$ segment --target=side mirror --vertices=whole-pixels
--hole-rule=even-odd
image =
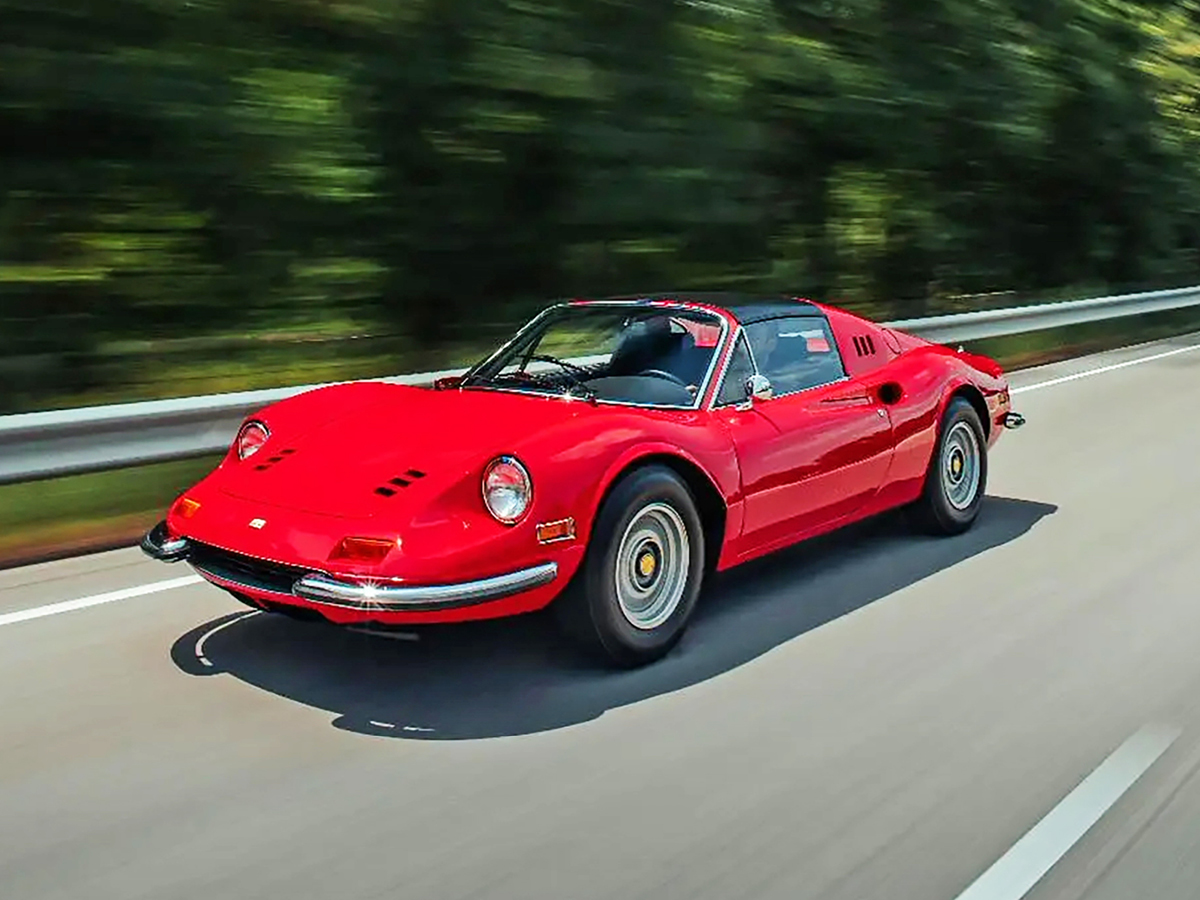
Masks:
[[[751,375],[747,380],[746,385],[747,394],[751,399],[761,401],[773,398],[773,390],[770,382],[766,377],[759,374]]]
[[[458,387],[462,381],[462,376],[446,376],[435,380],[432,387],[436,390],[449,390]]]

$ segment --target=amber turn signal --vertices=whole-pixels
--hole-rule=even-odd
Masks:
[[[380,563],[398,543],[393,539],[362,537],[345,537],[339,542],[330,555],[329,560],[342,560],[366,563]]]
[[[575,522],[572,517],[552,522],[537,525],[536,533],[538,541],[543,544],[575,538]]]
[[[200,508],[201,504],[193,499],[184,497],[180,499],[176,504],[175,511],[181,518],[188,519],[192,518]]]

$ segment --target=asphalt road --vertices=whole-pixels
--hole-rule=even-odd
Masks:
[[[954,540],[913,537],[891,516],[731,572],[710,589],[690,636],[663,664],[620,675],[584,667],[539,619],[437,630],[412,643],[255,616],[206,584],[177,587],[83,608],[43,608],[187,575],[126,550],[0,573],[0,897],[17,900],[179,898],[493,898],[573,900],[596,898],[845,898],[849,900],[1016,900],[1031,883],[1030,898],[1193,900],[1200,892],[1200,424],[1200,349],[1016,393],[1028,427],[1004,437],[992,458],[989,499],[975,530]],[[1196,344],[1196,336],[1016,374],[1013,384],[1027,386]]]

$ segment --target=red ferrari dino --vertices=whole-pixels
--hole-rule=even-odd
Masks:
[[[425,388],[370,381],[322,387],[288,398],[248,418],[218,468],[178,499],[141,545],[157,560],[189,562],[203,577],[254,608],[348,625],[385,626],[502,617],[552,606],[564,630],[616,665],[642,665],[663,656],[681,637],[707,575],[889,509],[908,506],[916,522],[933,533],[959,534],[976,520],[987,482],[987,454],[1004,428],[1020,426],[1001,367],[993,361],[889,329],[834,307],[800,300],[682,295],[562,303],[541,312],[501,348],[465,373]]]

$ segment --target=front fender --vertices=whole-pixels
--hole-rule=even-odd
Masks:
[[[727,454],[709,454],[707,461],[679,446],[663,441],[645,441],[629,447],[612,459],[597,484],[589,505],[589,535],[602,503],[620,478],[640,465],[657,461],[681,463],[694,478],[701,478],[723,505],[725,512],[725,523],[721,553],[733,538],[740,534],[744,507],[742,502],[740,473],[732,443],[728,443]]]

